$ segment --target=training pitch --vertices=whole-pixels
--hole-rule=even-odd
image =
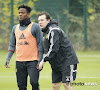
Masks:
[[[80,63],[78,64],[77,77],[75,81],[71,83],[71,84],[73,88],[73,90],[100,90],[100,51],[78,51],[76,52]],[[6,59],[7,51],[0,51],[0,90],[18,90],[18,87],[17,86],[15,72],[16,72],[15,65],[15,53],[13,56],[10,62],[10,65],[8,65],[12,68],[8,68],[8,69],[4,67],[5,59]],[[40,90],[52,90],[51,72],[51,69],[49,63],[46,63],[44,66],[43,70],[40,73],[40,77],[39,81],[40,85]],[[27,88],[29,88],[26,90],[31,90],[31,86],[29,82],[29,76],[28,79],[28,84]],[[64,90],[64,88],[62,84],[61,86],[61,90]]]

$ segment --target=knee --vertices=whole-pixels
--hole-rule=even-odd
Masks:
[[[39,86],[38,82],[32,82],[32,81],[29,83],[33,86]]]
[[[39,90],[39,84],[36,82],[31,82],[32,88],[32,90]]]
[[[66,82],[68,83],[63,83],[64,86],[66,90],[73,90],[73,88],[71,86],[70,82]]]
[[[53,83],[52,86],[54,88],[60,87],[61,85],[61,83]]]
[[[27,90],[27,86],[23,85],[18,85],[19,90]]]
[[[71,86],[70,83],[71,82],[66,82],[68,83],[63,83],[64,87],[67,88]]]

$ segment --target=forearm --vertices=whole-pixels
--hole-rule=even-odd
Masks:
[[[11,45],[11,43],[10,43],[7,56],[6,60],[10,60],[12,56],[15,51],[15,45]]]
[[[40,62],[42,65],[43,66],[46,62],[45,63],[43,58],[41,62]]]
[[[45,62],[48,61],[53,58],[58,51],[60,46],[59,42],[60,44],[59,38],[59,34],[56,32],[52,31],[51,34],[50,39],[49,37],[50,41],[50,46],[48,47],[50,47],[47,53],[44,57],[44,60]]]
[[[40,63],[42,61],[43,55],[43,51],[39,51],[39,59],[38,63]]]
[[[5,63],[6,68],[8,68],[10,67],[6,64],[9,64],[11,58],[14,52],[12,51],[8,51],[8,53]]]
[[[14,52],[12,51],[8,51],[8,54],[6,60],[10,60]]]

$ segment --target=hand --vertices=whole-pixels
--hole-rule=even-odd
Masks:
[[[38,69],[40,72],[43,68],[43,62],[41,61],[39,65]]]
[[[8,60],[6,60],[5,65],[6,68],[10,68],[9,65],[10,61]]]

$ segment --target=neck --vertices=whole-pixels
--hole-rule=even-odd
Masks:
[[[31,22],[30,18],[27,18],[23,20],[19,20],[20,26],[26,26],[30,24]]]

